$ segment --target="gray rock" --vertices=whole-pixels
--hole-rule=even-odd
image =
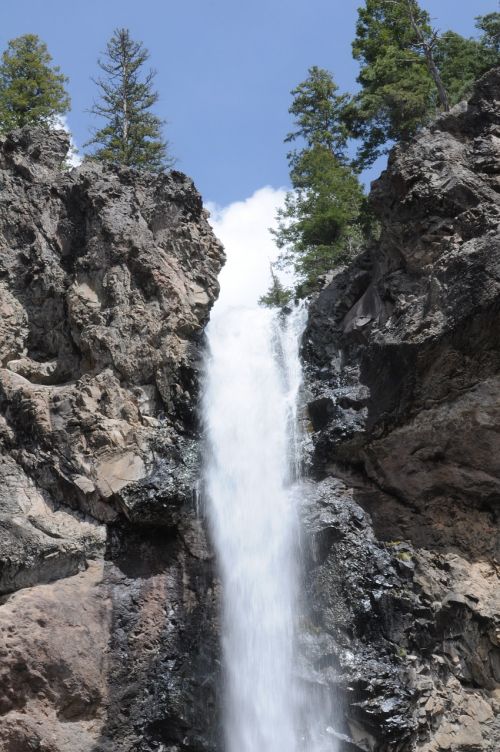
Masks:
[[[225,254],[212,233],[200,196],[189,179],[178,172],[156,175],[89,162],[69,172],[64,163],[69,139],[64,133],[24,128],[0,139],[0,573],[2,653],[0,720],[0,749],[12,752],[35,748],[51,752],[74,752],[213,748],[218,731],[215,677],[218,671],[217,589],[207,537],[194,502],[198,479],[198,430],[196,412],[203,329],[218,291],[217,279]]]
[[[329,630],[342,631],[352,653],[363,662],[362,701],[349,699],[348,681],[359,687],[360,674],[355,665],[347,669],[344,691],[345,715],[368,729],[378,750],[495,750],[500,744],[500,730],[493,720],[498,665],[500,608],[497,561],[500,541],[497,522],[500,494],[500,334],[500,107],[500,69],[483,76],[470,99],[420,133],[411,144],[393,149],[386,172],[372,185],[371,202],[381,224],[380,240],[340,271],[313,301],[304,341],[312,427],[312,464],[319,479],[329,474],[343,479],[352,500],[343,506],[346,515],[354,502],[371,514],[370,528],[334,539],[324,559],[325,575],[311,569],[311,605],[319,620],[329,619]],[[390,556],[392,575],[383,560],[380,575],[374,576],[373,564],[355,565],[364,550],[376,562],[378,548]],[[332,488],[326,508],[338,516],[338,493]],[[359,625],[356,614],[366,613],[366,623]]]

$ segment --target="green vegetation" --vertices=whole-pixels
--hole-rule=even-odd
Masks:
[[[70,106],[70,99],[65,90],[66,79],[57,66],[52,66],[52,59],[45,44],[35,34],[27,34],[9,41],[7,49],[3,53],[0,68],[0,128],[3,132],[27,125],[51,125],[56,117],[67,112]]]
[[[270,267],[272,282],[270,287],[266,294],[260,297],[259,304],[269,307],[277,307],[281,308],[287,305],[293,297],[293,292],[284,286],[275,272],[272,263]]]
[[[300,278],[305,289],[310,289],[318,278],[330,270],[336,264],[354,254],[359,248],[362,237],[359,221],[363,195],[361,184],[352,168],[342,163],[329,151],[323,147],[316,146],[302,154],[298,165],[292,175],[293,190],[287,193],[284,208],[278,212],[278,226],[273,232],[278,246],[282,251],[279,262],[283,265],[291,265]]]
[[[288,268],[295,272],[297,283],[295,291],[285,288],[273,267],[271,289],[260,299],[264,305],[285,305],[295,295],[305,295],[319,285],[331,269],[356,254],[377,231],[358,174],[394,143],[409,141],[435,114],[448,109],[469,93],[476,78],[500,62],[500,12],[494,12],[476,18],[477,38],[465,38],[451,30],[439,33],[417,0],[365,0],[359,8],[352,51],[360,66],[358,78],[359,91],[353,95],[340,92],[330,71],[314,66],[309,68],[307,77],[293,91],[289,110],[295,128],[284,139],[292,147],[287,155],[291,187],[272,231],[281,252],[275,269]],[[132,40],[128,29],[118,28],[108,42],[104,60],[97,61],[103,75],[96,82],[100,95],[90,111],[102,121],[87,145],[93,146],[92,159],[155,171],[164,170],[174,163],[163,135],[163,121],[151,111],[159,97],[153,85],[156,71],[144,69],[150,54],[141,42]],[[0,132],[26,125],[41,124],[51,128],[69,109],[70,101],[65,88],[68,80],[53,63],[46,44],[33,34],[26,34],[10,41],[0,61]],[[358,146],[356,157],[352,157],[354,143]]]
[[[288,143],[300,142],[301,149],[294,148],[288,154],[292,190],[287,193],[283,209],[279,211],[277,228],[273,232],[278,246],[282,251],[278,266],[291,266],[300,278],[304,294],[340,259],[344,259],[358,248],[362,235],[358,222],[364,195],[357,176],[348,162],[347,149],[348,132],[341,116],[347,102],[347,96],[338,94],[338,89],[329,71],[313,66],[308,72],[308,78],[292,91],[293,100],[289,111],[294,117],[295,130],[285,138]],[[270,292],[260,300],[266,305],[276,304],[279,280],[274,276]]]
[[[496,63],[500,54],[500,12],[493,12],[483,16],[476,17],[476,26],[482,33],[480,41],[484,48],[488,50],[497,57],[493,59]]]
[[[385,150],[388,142],[408,141],[423,124],[440,111],[446,111],[467,94],[476,78],[499,62],[499,45],[500,13],[493,13],[476,19],[476,27],[483,32],[479,39],[467,39],[452,31],[441,34],[431,27],[430,15],[418,5],[417,0],[366,0],[364,6],[359,8],[355,39],[352,46],[354,58],[361,64],[358,79],[361,89],[346,106],[345,119],[353,136],[361,140],[362,145],[358,153],[358,164],[362,167],[369,165]]]
[[[357,253],[378,231],[358,178],[359,171],[369,166],[395,142],[408,141],[439,112],[446,111],[469,93],[475,79],[500,62],[500,13],[496,12],[476,18],[479,38],[465,38],[450,30],[440,35],[431,25],[429,14],[414,0],[366,0],[359,9],[355,38],[352,45],[353,56],[361,64],[358,80],[361,89],[354,95],[340,93],[331,72],[314,66],[309,69],[307,78],[291,91],[292,103],[289,110],[294,119],[295,129],[284,140],[297,146],[287,155],[292,189],[286,196],[284,207],[278,212],[276,228],[271,230],[281,251],[276,267],[293,269],[297,282],[293,292],[284,288],[274,271],[271,288],[260,300],[265,305],[285,305],[292,295],[303,296],[322,283],[325,274]],[[359,146],[355,159],[349,159],[349,147],[355,141]]]
[[[475,17],[476,27],[481,33],[478,39],[464,37],[449,30],[437,38],[435,59],[442,77],[443,83],[447,91],[451,105],[455,104],[465,97],[470,94],[474,81],[487,71],[496,65],[500,64],[500,13],[496,12],[487,15]]]
[[[174,160],[168,155],[167,144],[161,134],[163,122],[149,110],[158,100],[158,94],[153,88],[153,81],[156,74],[153,69],[143,74],[143,67],[150,55],[141,42],[132,41],[128,29],[116,29],[107,46],[106,59],[97,61],[104,74],[96,83],[100,91],[100,100],[94,104],[91,112],[104,120],[106,125],[96,131],[87,145],[95,144],[99,146],[92,156],[99,160],[155,171],[161,170],[171,166]]]
[[[90,111],[105,121],[103,126],[94,133],[88,144],[97,147],[91,156],[96,159],[156,171],[170,167],[174,163],[168,152],[167,142],[162,137],[163,122],[150,111],[159,98],[153,87],[155,71],[142,72],[149,55],[142,43],[132,40],[127,29],[117,29],[108,43],[105,60],[97,61],[104,75],[96,82],[101,96]],[[70,100],[65,88],[67,79],[53,63],[46,44],[33,34],[26,34],[10,41],[2,56],[0,67],[0,131],[4,132],[27,125],[43,125],[53,128],[57,123],[57,118],[69,111]]]
[[[357,80],[361,87],[360,93],[353,97],[347,108],[346,117],[353,135],[361,140],[362,146],[358,154],[359,165],[370,165],[379,155],[387,141],[407,140],[413,134],[434,106],[438,85],[441,92],[441,106],[448,110],[448,99],[438,72],[437,76],[438,84],[434,82],[429,69],[435,67],[433,48],[433,33],[430,27],[428,14],[413,0],[366,0],[364,7],[359,8],[356,35],[352,45],[353,56],[360,64],[360,72]],[[429,58],[429,63],[424,50],[424,46]]]

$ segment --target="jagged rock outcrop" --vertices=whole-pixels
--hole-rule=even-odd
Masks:
[[[308,571],[312,627],[323,641],[332,641],[331,661],[316,662],[317,680],[337,689],[345,707],[343,732],[351,738],[350,747],[379,752],[492,752],[500,748],[500,585],[499,581],[500,423],[500,70],[491,71],[478,82],[471,100],[441,117],[409,145],[392,150],[387,169],[372,186],[371,203],[381,223],[380,241],[335,275],[312,304],[303,348],[308,367],[313,471],[321,481],[305,518],[317,545],[311,554]]]
[[[69,173],[63,165],[68,146],[65,134],[21,129],[0,141],[0,752],[182,752],[214,752],[219,743],[218,585],[211,552],[194,494],[199,465],[196,409],[203,328],[218,290],[216,278],[224,259],[191,181],[179,173],[153,175],[88,163]],[[332,704],[332,729],[343,750],[369,752],[495,752],[500,746],[500,612],[498,515],[500,490],[500,71],[492,71],[478,83],[471,101],[439,119],[408,146],[396,148],[370,199],[381,223],[381,240],[338,273],[312,304],[305,338],[312,474],[303,501],[306,603],[300,635],[302,677]]]
[[[86,752],[103,750],[208,749],[217,725],[213,676],[217,652],[216,587],[205,532],[196,512],[197,435],[196,408],[203,328],[216,295],[223,251],[209,227],[200,197],[190,180],[179,172],[157,175],[87,163],[69,173],[63,165],[69,144],[65,133],[23,129],[0,138],[0,523],[0,608],[2,666],[0,672],[0,751]]]

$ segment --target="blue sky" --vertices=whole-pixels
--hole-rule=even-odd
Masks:
[[[288,178],[283,138],[291,126],[288,111],[290,90],[304,78],[308,67],[317,64],[332,71],[342,89],[354,89],[357,66],[349,54],[359,0],[190,0],[85,0],[79,3],[66,0],[3,0],[0,12],[0,45],[3,50],[8,39],[31,31],[46,40],[54,60],[70,78],[69,88],[73,107],[68,119],[78,145],[84,142],[94,121],[87,111],[96,92],[90,77],[98,74],[95,61],[115,27],[125,26],[150,49],[152,65],[159,71],[156,81],[161,97],[157,112],[168,121],[167,134],[180,169],[192,176],[205,199],[223,206],[247,198],[262,186],[286,187]],[[439,29],[451,28],[465,35],[473,34],[473,16],[497,10],[496,0],[423,0]]]

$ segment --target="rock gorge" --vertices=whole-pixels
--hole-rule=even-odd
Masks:
[[[131,752],[220,750],[219,583],[197,496],[200,462],[197,412],[204,327],[218,292],[217,277],[225,257],[191,181],[178,172],[156,176],[89,163],[68,172],[63,165],[69,142],[64,134],[22,129],[0,139],[1,470],[0,497],[0,582],[1,586],[0,747],[1,752]],[[387,169],[372,187],[371,202],[381,224],[381,239],[336,274],[312,302],[303,342],[310,497],[300,510],[307,533],[306,610],[300,636],[304,679],[338,698],[338,750],[374,752],[495,752],[500,746],[500,658],[498,556],[500,336],[500,74],[497,69],[480,80],[471,99],[440,118],[410,144],[393,150]]]

